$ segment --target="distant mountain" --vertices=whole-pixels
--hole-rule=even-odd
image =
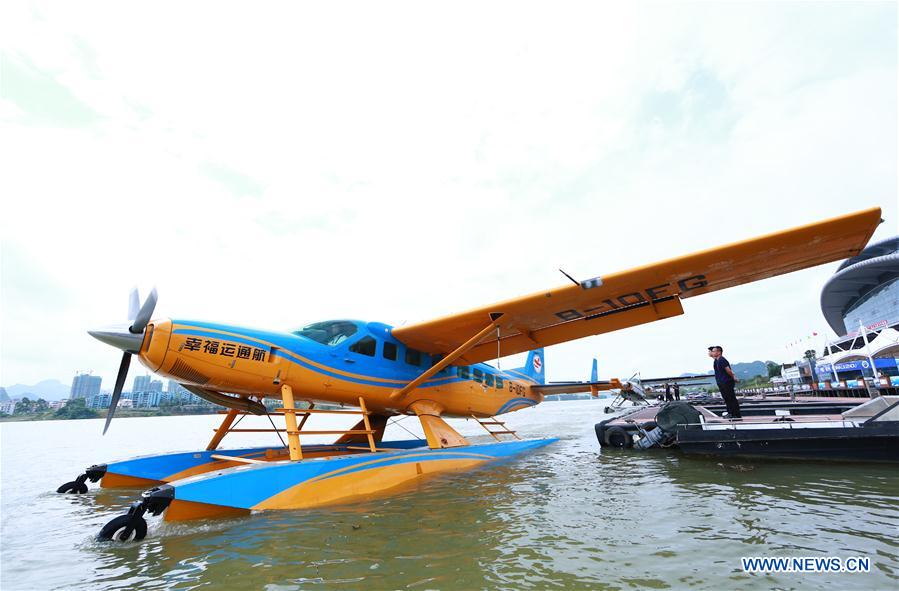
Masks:
[[[740,379],[749,379],[758,376],[768,377],[768,371],[766,362],[762,361],[754,361],[752,362],[748,362],[736,363],[732,365],[732,369],[739,380]]]
[[[26,385],[18,384],[4,388],[10,398],[21,398],[26,396],[31,399],[43,398],[44,400],[51,401],[66,399],[70,393],[71,387],[54,379],[44,380],[34,385]]]
[[[766,363],[772,363],[774,362],[755,361],[751,362],[744,362],[734,363],[730,366],[739,380],[747,380],[753,377],[760,376],[768,377],[768,372]],[[682,373],[680,377],[689,377],[701,375],[708,375],[711,371],[704,373]]]
[[[4,402],[9,400],[10,399],[5,388],[1,387],[0,388],[0,402]]]

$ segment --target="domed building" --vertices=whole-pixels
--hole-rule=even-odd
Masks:
[[[895,386],[899,383],[899,370],[896,365],[899,354],[899,235],[870,245],[856,256],[844,261],[822,289],[821,298],[822,312],[829,325],[839,337],[829,345],[827,355],[816,363],[819,380],[858,382],[863,377],[889,378]],[[872,371],[870,357],[874,360],[876,373]]]

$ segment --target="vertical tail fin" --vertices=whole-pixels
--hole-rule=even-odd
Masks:
[[[513,375],[520,374],[532,379],[539,384],[545,384],[545,373],[544,350],[541,348],[529,352],[525,366],[511,371]]]

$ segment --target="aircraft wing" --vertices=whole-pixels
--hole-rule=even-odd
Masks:
[[[570,284],[463,312],[393,329],[392,335],[408,346],[432,354],[444,355],[457,350],[492,324],[499,327],[500,355],[505,356],[683,314],[681,299],[755,281],[854,256],[864,248],[880,222],[881,208],[872,208],[810,224],[583,281],[580,285]],[[455,363],[476,363],[497,357],[497,330],[493,328],[472,346],[465,346],[465,352]]]
[[[604,391],[621,388],[622,384],[618,379],[609,381],[575,382],[558,382],[542,385],[530,385],[531,392],[543,394],[544,396],[551,395],[574,393],[591,392],[595,389],[597,391]]]

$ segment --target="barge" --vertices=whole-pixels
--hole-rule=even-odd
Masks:
[[[645,408],[596,424],[597,439],[605,447],[634,447],[640,449],[659,447],[674,447],[688,454],[751,458],[806,459],[888,462],[899,462],[899,396],[878,396],[840,412],[833,412],[834,408],[820,403],[783,404],[768,414],[748,415],[744,409],[752,405],[740,405],[746,417],[739,419],[726,419],[706,407],[677,402],[654,407],[655,413]]]

